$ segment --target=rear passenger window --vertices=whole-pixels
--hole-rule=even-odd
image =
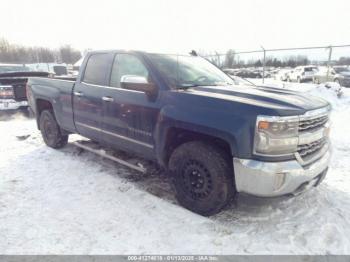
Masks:
[[[86,83],[100,85],[107,85],[107,81],[109,74],[109,67],[110,55],[108,54],[94,54],[92,55],[91,55],[87,63],[84,75],[83,81]]]

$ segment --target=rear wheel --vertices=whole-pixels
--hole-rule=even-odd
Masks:
[[[169,168],[173,176],[173,181],[176,193],[176,197],[179,203],[188,209],[199,214],[206,216],[214,215],[222,210],[230,201],[234,197],[235,193],[234,179],[232,163],[229,156],[223,151],[216,147],[206,143],[198,141],[186,143],[176,148],[171,156],[169,164]]]
[[[63,135],[61,130],[54,116],[54,114],[52,110],[44,110],[40,115],[39,124],[41,133],[44,141],[47,146],[51,147],[56,149],[64,147],[67,144],[68,140],[68,135]]]

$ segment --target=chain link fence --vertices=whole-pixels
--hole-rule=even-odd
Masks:
[[[210,54],[201,54],[201,56],[209,60],[213,63],[222,68],[238,68],[251,66],[254,67],[262,67],[262,81],[264,81],[266,74],[266,68],[272,64],[276,67],[287,67],[285,66],[294,67],[300,65],[322,65],[327,66],[327,78],[330,71],[330,66],[334,64],[350,65],[350,44],[345,45],[315,46],[311,47],[285,48],[269,49],[262,47],[258,50],[244,51],[236,51],[232,49],[225,53],[219,53],[215,52]]]

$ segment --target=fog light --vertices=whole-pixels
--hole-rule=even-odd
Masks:
[[[274,190],[276,191],[278,190],[284,185],[286,177],[286,173],[282,172],[280,173],[276,173],[275,175],[274,186]]]

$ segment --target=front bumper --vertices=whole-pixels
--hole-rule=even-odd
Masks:
[[[322,157],[315,162],[305,167],[304,167],[296,160],[280,162],[265,162],[247,159],[234,158],[234,167],[236,188],[238,192],[242,192],[257,196],[268,197],[280,196],[290,194],[296,194],[318,184],[324,177],[327,171],[331,155],[330,149]]]
[[[28,102],[26,101],[16,101],[13,99],[0,99],[0,110],[15,110],[19,108],[24,106],[28,106]]]

